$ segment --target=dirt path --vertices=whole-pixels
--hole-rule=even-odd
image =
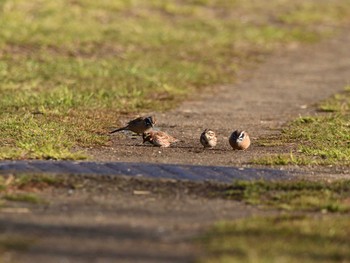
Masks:
[[[166,131],[182,140],[176,147],[168,149],[153,148],[148,146],[140,146],[140,140],[133,140],[124,134],[112,136],[112,147],[91,150],[90,153],[94,159],[102,161],[120,161],[153,162],[211,165],[241,165],[264,152],[272,152],[276,149],[254,145],[246,152],[233,152],[227,142],[227,138],[234,129],[245,129],[255,138],[276,132],[283,124],[299,115],[314,112],[314,104],[343,89],[350,80],[350,51],[349,47],[350,35],[347,31],[339,37],[316,45],[310,45],[281,51],[269,58],[256,68],[246,69],[239,74],[237,83],[233,85],[218,87],[214,94],[210,93],[201,94],[197,100],[186,102],[176,109],[162,114],[157,113],[159,128]],[[203,151],[202,147],[199,142],[199,136],[202,130],[208,127],[214,129],[219,135],[219,144],[216,150]],[[284,150],[289,153],[289,148]]]
[[[183,183],[159,180],[155,181],[120,178],[116,178],[112,181],[101,177],[91,177],[75,181],[81,186],[74,190],[69,187],[43,190],[37,193],[41,200],[46,200],[42,204],[36,205],[28,203],[9,203],[4,207],[0,208],[0,262],[30,262],[41,263],[48,262],[52,263],[61,262],[159,262],[169,263],[174,262],[193,262],[197,256],[204,254],[192,239],[215,222],[225,219],[236,219],[259,214],[268,214],[268,212],[233,201],[205,197],[210,195],[214,185],[199,183]],[[3,253],[1,249],[3,244],[7,247],[13,248]]]
[[[39,191],[38,195],[47,201],[38,205],[31,205],[27,203],[7,203],[5,207],[1,207],[0,220],[0,244],[5,242],[10,237],[13,250],[0,251],[0,262],[175,262],[192,262],[195,257],[204,253],[199,248],[187,240],[218,220],[238,218],[263,213],[263,211],[235,202],[218,199],[209,199],[197,194],[188,194],[188,189],[174,182],[167,185],[157,183],[153,186],[147,186],[128,181],[113,182],[83,179],[83,186],[73,190],[68,188]],[[346,32],[340,37],[318,44],[277,53],[255,69],[246,70],[240,74],[238,83],[234,85],[219,87],[216,94],[202,94],[198,100],[186,102],[175,110],[158,115],[160,129],[165,130],[183,140],[176,148],[162,149],[139,145],[139,141],[131,139],[123,134],[112,137],[112,147],[90,151],[94,159],[102,161],[120,161],[226,165],[242,165],[253,157],[272,150],[254,145],[246,152],[232,152],[226,141],[228,136],[233,129],[242,128],[250,132],[253,138],[272,133],[288,120],[302,114],[314,111],[313,104],[342,89],[349,82],[350,76],[350,34]],[[217,150],[203,151],[198,141],[199,133],[206,127],[211,127],[219,133],[220,141]],[[22,252],[16,249],[16,240],[22,240],[24,236],[26,241]]]

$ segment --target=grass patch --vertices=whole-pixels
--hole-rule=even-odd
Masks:
[[[45,188],[51,186],[60,186],[64,185],[67,178],[66,176],[62,175],[62,176],[39,174],[37,175],[25,174],[23,175],[18,175],[15,180],[13,184],[13,186],[19,189],[25,189],[29,187],[32,188],[32,187],[39,188]]]
[[[22,202],[30,203],[34,204],[38,204],[43,203],[43,200],[35,194],[31,193],[16,193],[14,194],[6,194],[1,197],[3,199],[7,201]]]
[[[38,191],[43,190],[52,187],[56,187],[71,186],[68,182],[68,176],[60,176],[40,174],[41,175],[29,174],[20,174],[18,175],[0,176],[0,206],[5,205],[7,201],[19,202],[23,202],[35,204],[44,204],[47,202],[35,193]]]
[[[15,174],[17,175],[0,176],[0,191],[13,190],[21,190],[34,189],[32,188],[39,189],[43,189],[52,186],[60,186],[65,185],[68,178],[64,175],[60,176],[56,175],[36,174]]]
[[[26,174],[24,175],[18,175],[0,176],[0,201],[0,205],[5,203],[5,201],[18,202],[22,202],[34,204],[42,204],[46,202],[44,200],[36,194],[34,192],[38,190],[45,189],[49,187],[56,186],[60,186],[64,185],[64,178],[51,175],[42,175]]]
[[[28,249],[33,243],[33,239],[29,239],[26,237],[21,236],[17,236],[11,235],[12,236],[6,235],[1,235],[0,238],[0,251],[5,250],[9,250],[24,251]]]
[[[261,205],[280,209],[293,211],[326,212],[332,213],[337,212],[345,213],[350,211],[350,202],[349,198],[350,194],[350,181],[346,180],[347,181],[338,181],[330,183],[324,182],[298,181],[292,182],[294,181],[268,182],[264,181],[248,182],[244,181],[238,182],[234,182],[229,188],[224,191],[224,197],[245,202],[254,205]]]
[[[315,217],[295,216],[276,216],[278,217],[264,218],[260,217],[241,220],[234,222],[219,223],[205,236],[200,241],[208,252],[208,256],[204,259],[198,261],[202,263],[228,262],[346,262],[350,260],[350,253],[348,246],[350,239],[350,222],[348,217],[344,216],[340,217],[330,216]]]
[[[0,93],[0,159],[34,158],[39,159],[77,159],[86,158],[83,153],[74,151],[78,147],[88,147],[108,144],[106,133],[110,126],[116,125],[121,115],[169,109],[192,93],[204,87],[233,82],[237,71],[245,62],[258,60],[260,55],[289,44],[314,42],[330,34],[336,27],[349,21],[350,5],[348,1],[342,0],[327,2],[297,0],[292,2],[271,1],[264,3],[257,1],[228,1],[214,0],[166,2],[157,0],[147,1],[136,1],[107,0],[103,1],[81,0],[43,1],[8,0],[0,2]]]
[[[339,113],[344,115],[349,114],[350,106],[350,86],[346,86],[348,87],[345,87],[344,92],[339,94],[334,95],[333,97],[323,102],[318,106],[318,110],[322,112],[328,112]]]
[[[282,154],[266,156],[252,161],[253,163],[267,165],[286,165],[290,164],[301,165],[339,165],[350,166],[350,91],[348,86],[343,93],[336,95],[320,104],[318,108],[320,112],[326,113],[318,116],[310,116],[300,117],[288,125],[282,132],[281,136],[277,138],[271,138],[271,144],[278,143],[295,145],[294,149],[288,154]],[[264,144],[267,139],[263,139]]]

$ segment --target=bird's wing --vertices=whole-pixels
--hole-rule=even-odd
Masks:
[[[143,117],[139,117],[137,118],[132,120],[128,122],[128,126],[129,125],[137,123],[141,122],[145,119]]]

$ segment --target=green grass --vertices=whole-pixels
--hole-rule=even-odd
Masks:
[[[275,0],[270,2],[209,0],[167,1],[75,0],[49,1],[2,0],[0,4],[0,131],[0,159],[36,158],[41,159],[77,159],[86,158],[85,154],[74,149],[108,144],[107,130],[112,126],[116,126],[121,115],[134,115],[151,110],[159,111],[169,109],[190,95],[205,87],[234,82],[236,71],[248,62],[259,60],[260,55],[296,43],[311,43],[331,34],[336,27],[349,22],[350,4],[347,0],[327,1],[295,1],[283,2]]]
[[[350,261],[350,252],[348,248],[350,241],[350,221],[348,216],[317,216],[313,217],[309,216],[278,216],[266,218],[260,217],[246,219],[233,222],[218,223],[209,233],[200,240],[206,250],[208,255],[198,262],[204,263],[208,263],[261,262],[292,262],[346,262]]]
[[[310,116],[300,117],[288,125],[282,132],[281,136],[269,139],[271,145],[276,144],[282,145],[286,144],[294,146],[290,153],[286,154],[270,155],[252,161],[257,164],[270,165],[286,165],[290,164],[299,165],[339,165],[350,166],[350,91],[348,86],[343,93],[338,94],[323,102],[318,107],[320,112],[325,114],[320,114],[316,116]],[[261,145],[265,144],[268,139],[264,138]]]
[[[44,204],[47,202],[35,193],[39,190],[46,189],[49,187],[54,187],[71,186],[67,182],[69,176],[62,176],[39,174],[41,175],[31,174],[16,174],[18,175],[0,176],[0,206],[6,205],[6,201],[19,202],[23,202],[35,204]]]
[[[350,181],[338,181],[330,183],[324,182],[298,181],[292,181],[270,182],[264,181],[248,182],[244,181],[238,182],[234,182],[227,190],[219,194],[226,198],[241,201],[254,205],[258,205],[266,207],[271,207],[287,211],[295,211],[331,213],[345,213],[350,211],[350,204],[349,200],[350,192]]]
[[[13,194],[6,194],[2,196],[1,195],[1,199],[8,201],[19,202],[25,202],[35,204],[40,204],[44,202],[40,197],[35,194],[31,193],[17,193]]]
[[[350,254],[348,247],[350,240],[350,222],[349,217],[350,213],[350,180],[339,180],[334,182],[318,181],[256,181],[252,182],[242,181],[235,182],[225,190],[215,191],[212,195],[247,203],[252,206],[259,207],[262,214],[258,217],[259,212],[254,212],[255,216],[244,218],[239,220],[216,223],[210,230],[196,240],[206,252],[205,256],[196,261],[201,263],[272,262],[349,262]]]

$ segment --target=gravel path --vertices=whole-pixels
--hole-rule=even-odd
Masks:
[[[254,144],[254,138],[278,132],[282,125],[300,115],[315,113],[315,104],[337,92],[343,90],[345,86],[350,83],[350,34],[345,32],[342,36],[316,45],[310,45],[281,51],[269,58],[256,68],[249,68],[239,73],[237,84],[218,87],[212,92],[206,92],[197,95],[198,99],[186,102],[176,109],[162,114],[154,113],[158,118],[159,128],[168,132],[181,140],[174,148],[163,149],[140,145],[142,139],[134,140],[124,134],[111,136],[111,147],[89,150],[94,160],[105,161],[140,162],[184,164],[207,165],[221,165],[232,166],[243,165],[253,158],[258,157],[263,153],[270,153],[276,151],[289,152],[289,149],[278,149],[266,147],[260,147]],[[228,143],[228,137],[234,129],[243,129],[249,132],[253,140],[252,147],[243,152],[232,151]],[[199,142],[199,136],[203,129],[208,127],[215,130],[219,136],[218,148],[204,151]]]

